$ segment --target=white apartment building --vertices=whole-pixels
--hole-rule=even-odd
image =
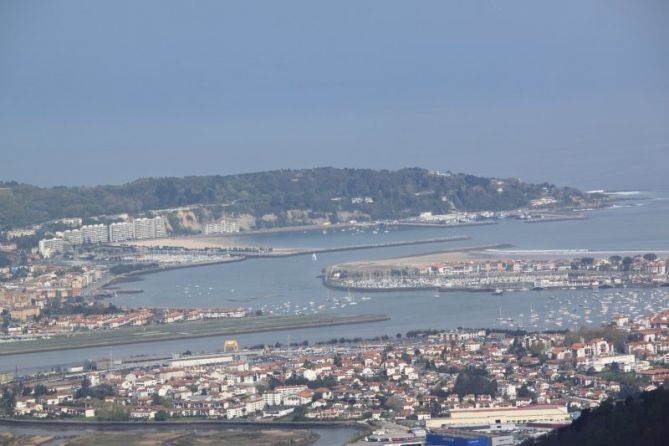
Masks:
[[[613,363],[618,363],[621,369],[625,372],[629,372],[633,370],[636,362],[636,357],[632,354],[620,354],[616,355],[603,356],[595,358],[588,358],[582,367],[586,369],[592,368],[597,372],[601,372],[605,367]]]
[[[290,396],[294,396],[303,391],[308,389],[308,387],[304,385],[295,385],[293,386],[281,386],[277,387],[272,391],[265,392],[262,396],[264,404],[269,406],[280,405],[285,404],[284,400]]]
[[[134,233],[136,239],[149,239],[161,237],[166,237],[166,227],[164,219],[161,217],[155,217],[153,218],[142,218],[134,220]]]
[[[213,234],[232,233],[236,233],[240,231],[238,222],[233,220],[223,219],[218,222],[206,224],[204,228],[204,234]]]
[[[86,225],[81,228],[83,235],[83,243],[105,243],[109,241],[109,236],[108,227],[103,224],[99,224],[95,225]]]
[[[82,218],[64,218],[56,221],[74,228],[79,227],[83,224]]]
[[[45,258],[48,258],[55,254],[64,252],[66,245],[65,240],[58,238],[54,238],[50,239],[43,239],[39,241],[38,245],[40,254]]]
[[[156,217],[154,218],[143,218],[137,219],[132,222],[123,222],[113,223],[108,226],[103,224],[89,225],[82,226],[80,229],[67,230],[57,234],[59,238],[45,239],[39,241],[39,252],[45,257],[49,257],[56,253],[63,252],[67,247],[88,244],[114,242],[118,242],[135,239],[149,239],[167,236],[166,223],[163,217]]]
[[[136,239],[148,239],[155,238],[155,224],[152,219],[144,218],[134,219],[134,231]]]
[[[135,238],[135,227],[134,222],[119,222],[110,224],[109,229],[109,242],[120,242],[128,240],[131,240]]]
[[[155,237],[158,238],[167,237],[167,233],[165,219],[162,217],[157,217],[153,218],[155,225]]]
[[[34,229],[14,229],[16,230],[11,230],[6,232],[6,236],[8,240],[13,240],[11,239],[18,238],[28,236],[32,236],[36,234],[36,230]]]
[[[79,229],[72,230],[67,230],[63,232],[63,237],[69,244],[73,246],[82,245],[84,242],[83,230]]]

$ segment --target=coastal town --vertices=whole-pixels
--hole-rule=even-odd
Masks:
[[[461,438],[474,435],[507,440],[512,445],[570,422],[584,409],[596,407],[609,398],[617,398],[641,390],[652,390],[669,380],[669,310],[636,319],[620,314],[606,326],[564,332],[497,331],[489,329],[427,330],[368,339],[336,339],[311,345],[264,345],[241,350],[236,340],[225,341],[226,353],[195,354],[188,352],[162,359],[146,358],[135,366],[108,357],[58,372],[3,376],[2,403],[6,414],[23,419],[78,419],[156,421],[196,419],[210,420],[289,421],[342,421],[362,423],[369,432],[365,440],[383,444],[434,444],[435,438]]]
[[[31,340],[69,334],[74,332],[107,329],[115,329],[127,326],[161,325],[182,321],[195,321],[208,319],[241,318],[247,315],[245,308],[120,308],[110,303],[105,303],[104,299],[117,292],[112,285],[102,289],[96,286],[100,283],[109,284],[105,279],[113,275],[107,270],[90,267],[62,268],[51,269],[36,267],[17,284],[3,284],[0,288],[0,307],[3,313],[2,332],[0,338],[3,342]]]
[[[669,0],[548,2],[523,0],[313,2],[0,0],[0,446],[669,446],[669,25]]]
[[[249,257],[275,257],[312,252],[246,245],[231,237],[242,233],[238,223],[228,218],[203,225],[199,235],[171,237],[168,219],[156,215],[103,223],[83,224],[83,219],[65,219],[43,226],[3,232],[2,253],[9,261],[0,271],[0,307],[2,311],[2,354],[124,344],[139,335],[143,342],[223,334],[219,329],[198,331],[193,324],[225,323],[230,337],[217,351],[112,358],[101,349],[97,358],[44,370],[0,370],[2,412],[7,420],[39,420],[156,423],[211,421],[255,423],[340,423],[363,431],[358,443],[431,445],[476,438],[487,444],[517,444],[571,423],[583,410],[597,407],[605,401],[659,388],[669,377],[669,316],[666,293],[658,291],[640,298],[635,290],[667,287],[667,259],[650,252],[607,256],[504,256],[489,245],[413,257],[407,265],[402,258],[324,266],[322,280],[327,287],[347,293],[301,303],[274,302],[256,306],[204,307],[149,307],[116,305],[115,298],[144,292],[132,283],[150,272],[239,261]],[[528,290],[587,290],[590,295],[549,298],[541,316],[531,306],[526,322],[501,314],[489,327],[448,330],[422,329],[388,335],[241,346],[233,336],[237,333],[388,320],[385,315],[332,316],[338,311],[374,300],[366,291],[415,291],[485,291],[497,295]],[[532,223],[578,217],[532,211],[554,203],[545,197],[519,212],[463,212],[421,215],[395,222],[324,224],[309,230],[324,234],[348,231],[352,236],[368,231],[371,237],[400,228],[487,225],[509,218]],[[336,247],[313,251],[314,264],[320,252],[468,240],[467,235],[429,239]],[[186,299],[216,292],[190,283],[178,289]],[[612,316],[604,325],[594,324],[592,312],[600,312],[599,321]],[[290,319],[311,316],[298,326]]]

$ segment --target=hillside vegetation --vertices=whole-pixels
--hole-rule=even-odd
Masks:
[[[137,215],[147,211],[195,205],[225,205],[225,212],[250,214],[258,219],[257,226],[277,226],[291,223],[291,215],[300,215],[304,221],[304,211],[312,219],[326,219],[332,222],[353,218],[364,219],[382,219],[406,217],[426,211],[441,213],[453,210],[503,210],[527,206],[530,200],[544,196],[551,196],[557,199],[559,205],[579,205],[588,200],[587,195],[573,188],[560,188],[547,184],[528,184],[515,179],[498,180],[462,174],[444,175],[431,173],[425,169],[411,168],[394,171],[359,169],[318,168],[298,170],[284,170],[223,176],[199,176],[140,179],[123,185],[83,187],[59,187],[45,188],[12,182],[0,182],[0,228],[8,228],[38,223],[65,217],[85,217],[126,213]]]
[[[629,397],[624,401],[614,403],[607,401],[592,411],[587,410],[583,411],[582,415],[570,425],[539,439],[525,442],[522,446],[570,446],[574,445],[585,446],[644,446],[668,444],[669,434],[669,390],[661,388],[654,391],[643,393],[637,398]]]

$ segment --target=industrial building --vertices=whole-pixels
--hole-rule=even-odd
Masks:
[[[458,429],[436,429],[427,433],[425,441],[425,446],[439,446],[443,445],[454,446],[509,446],[514,444],[514,438],[512,434],[506,433],[488,433]]]
[[[568,423],[571,421],[566,405],[528,405],[530,406],[516,407],[478,408],[454,409],[450,411],[450,417],[442,418],[434,418],[427,421],[427,427],[433,429],[445,427],[464,426],[485,426],[505,424],[548,423]]]

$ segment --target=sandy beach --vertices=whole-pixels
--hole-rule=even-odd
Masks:
[[[234,237],[202,236],[181,236],[177,237],[172,237],[155,239],[139,240],[135,240],[123,242],[123,244],[142,247],[179,247],[187,249],[225,248],[248,248],[253,246],[246,243],[242,243],[238,238]]]
[[[436,263],[460,260],[482,259],[490,254],[486,250],[495,248],[499,249],[509,245],[487,245],[485,246],[477,246],[460,248],[410,256],[396,257],[381,259],[365,260],[336,265],[333,268],[342,267],[353,267],[360,270],[364,270],[368,271],[378,269],[387,269],[390,267],[422,267]]]

